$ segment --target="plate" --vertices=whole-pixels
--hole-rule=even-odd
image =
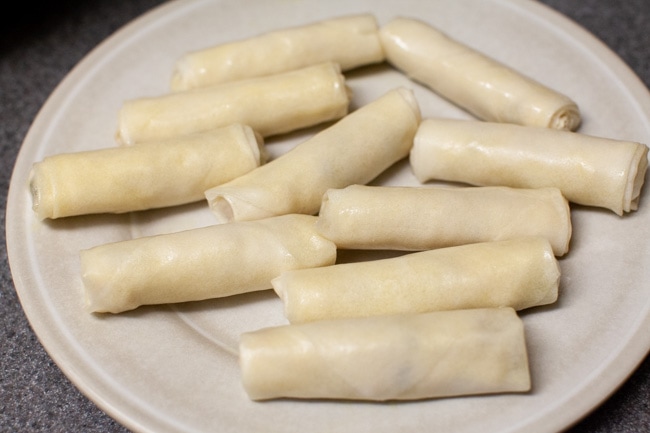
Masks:
[[[96,48],[63,81],[42,108],[25,139],[12,176],[7,209],[7,240],[10,263],[18,295],[31,325],[53,360],[83,393],[119,422],[136,431],[175,432],[203,431],[350,432],[440,431],[455,432],[548,432],[560,430],[574,423],[613,392],[644,358],[650,347],[650,286],[649,248],[650,212],[649,187],[643,190],[640,211],[620,217],[608,211],[572,206],[573,234],[571,252],[559,261],[563,272],[559,300],[555,305],[522,312],[527,337],[533,386],[531,393],[478,396],[396,403],[277,400],[262,403],[249,401],[241,385],[236,354],[240,333],[285,322],[280,302],[271,290],[205,302],[149,307],[118,315],[89,315],[83,308],[78,251],[111,241],[205,225],[215,222],[203,202],[171,209],[122,215],[85,216],[39,223],[32,211],[26,180],[32,163],[52,154],[113,146],[118,111],[124,100],[167,93],[173,63],[185,52],[281,28],[352,13],[373,12],[381,25],[397,15],[420,17],[456,38],[566,94],[578,102],[584,117],[581,133],[650,143],[650,98],[647,90],[616,55],[580,27],[537,2],[516,0],[405,0],[398,3],[391,0],[248,0],[245,7],[238,1],[191,0],[170,2],[133,21]],[[348,73],[348,82],[354,93],[353,106],[359,107],[400,84],[413,89],[425,116],[469,118],[467,114],[383,64]],[[313,129],[270,140],[267,146],[273,158],[313,134]],[[406,164],[397,164],[374,183],[407,185],[416,183]]]

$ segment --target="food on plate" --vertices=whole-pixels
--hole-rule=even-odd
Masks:
[[[205,196],[217,219],[222,222],[249,220],[290,213],[314,214],[318,212],[323,194],[330,188],[340,188],[353,184],[366,184],[393,164],[408,155],[420,120],[419,106],[411,90],[396,87],[375,100],[357,109],[336,123],[313,136],[279,157],[256,169],[227,183],[207,190]]]
[[[172,90],[176,91],[219,84],[225,82],[279,73],[323,62],[330,61],[340,64],[343,71],[384,60],[383,48],[379,39],[377,21],[372,14],[357,14],[329,19],[300,26],[276,30],[245,39],[225,43],[187,53],[176,62],[171,83]]]
[[[509,307],[519,310],[552,303],[557,300],[560,275],[560,267],[548,241],[538,237],[501,241],[485,242],[409,253],[401,256],[376,260],[344,263],[317,268],[286,271],[271,281],[274,289],[283,302],[286,316],[291,323],[350,317],[413,313],[470,308]]]
[[[342,189],[329,189],[323,197],[317,227],[321,234],[335,243],[338,248],[370,250],[379,249],[415,251],[488,241],[503,240],[529,236],[541,236],[549,240],[556,256],[562,256],[568,252],[572,229],[570,209],[567,201],[558,188],[544,188],[526,189],[503,187],[461,187],[455,188],[439,186],[422,187],[353,185]]]
[[[222,128],[167,140],[144,143],[137,146],[106,148],[49,156],[34,164],[30,176],[30,188],[34,210],[39,219],[53,219],[77,215],[103,213],[120,213],[185,204],[203,199],[205,189],[224,183],[257,167],[265,162],[264,143],[247,125],[234,124]]]
[[[413,79],[424,84],[435,92],[483,120],[576,131],[581,121],[578,105],[568,97],[540,83],[464,44],[449,37],[427,23],[416,19],[399,17],[390,21],[379,30],[387,61]]]
[[[334,264],[336,257],[336,246],[318,234],[315,229],[316,217],[304,215],[286,215],[258,221],[216,225],[167,234],[144,237],[100,245],[80,252],[81,270],[87,306],[90,311],[117,313],[137,308],[142,305],[184,302],[216,298],[271,288],[270,280],[285,270]]]
[[[166,94],[159,96],[134,99],[125,102],[120,109],[117,140],[125,144],[166,138],[215,128],[234,123],[247,124],[264,137],[283,133],[337,119],[348,113],[350,98],[350,93],[338,64],[328,62],[273,75],[237,81],[209,87]]]
[[[648,163],[647,157],[648,147],[641,143],[591,136],[574,132],[499,123],[464,120],[428,118],[422,121],[414,140],[414,144],[410,154],[410,162],[414,173],[419,181],[439,180],[486,186],[499,185],[522,188],[557,187],[570,202],[609,209],[620,215],[637,209]]]
[[[523,322],[512,308],[458,310],[418,314],[330,320],[265,328],[243,334],[240,339],[239,358],[243,387],[253,401],[280,398],[366,400],[375,401],[423,399],[466,395],[530,391],[531,383]]]

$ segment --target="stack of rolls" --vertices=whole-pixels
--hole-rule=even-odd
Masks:
[[[41,220],[101,213],[126,213],[203,201],[216,220],[212,226],[97,245],[80,252],[81,274],[89,312],[118,314],[145,305],[198,301],[272,289],[281,301],[288,323],[241,334],[239,353],[243,387],[251,399],[300,398],[387,401],[526,391],[532,388],[524,323],[518,311],[554,304],[560,295],[561,258],[569,253],[572,231],[571,204],[608,209],[620,216],[638,209],[648,163],[646,144],[580,134],[581,112],[573,99],[449,37],[424,21],[399,16],[381,27],[372,14],[359,14],[283,29],[188,53],[175,63],[169,91],[161,95],[126,100],[119,112],[115,148],[50,156],[34,165],[29,181],[35,215]],[[414,91],[404,86],[388,89],[373,101],[351,111],[352,91],[346,81],[346,71],[383,62],[474,116],[474,121],[423,116]],[[318,131],[286,152],[269,160],[264,139],[315,126]],[[384,186],[371,183],[399,161],[406,161],[418,185]],[[391,258],[343,263],[337,260],[338,250],[389,250],[397,253]]]

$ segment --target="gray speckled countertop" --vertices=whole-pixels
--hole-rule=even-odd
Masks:
[[[163,0],[96,0],[89,2],[78,0],[63,0],[59,2],[27,2],[11,12],[5,8],[0,18],[0,177],[0,189],[3,211],[0,217],[4,226],[7,195],[12,169],[23,138],[45,100],[72,67],[100,42],[131,20],[160,4]],[[8,265],[5,233],[3,229],[0,272],[0,432],[117,432],[125,430],[78,391],[61,372],[42,347],[29,325],[17,297]],[[579,23],[611,48],[630,66],[646,85],[650,86],[650,5],[647,0],[542,0],[548,5]],[[590,432],[627,433],[650,432],[650,356],[613,395],[590,414],[570,429],[572,433]]]

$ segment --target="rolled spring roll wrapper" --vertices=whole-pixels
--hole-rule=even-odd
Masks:
[[[330,189],[324,195],[317,224],[318,231],[342,249],[380,249],[414,251],[480,242],[512,239],[520,237],[541,236],[550,242],[556,257],[568,252],[572,230],[570,209],[567,201],[558,188],[523,189],[504,187],[473,187],[461,188],[433,187],[392,187],[353,185],[342,189]]]
[[[560,275],[559,265],[547,240],[542,238],[523,238],[513,240],[478,243],[410,253],[399,257],[370,261],[346,263],[313,269],[287,271],[272,280],[273,287],[283,302],[287,319],[292,323],[338,318],[375,316],[388,314],[413,313],[470,308],[511,307],[517,310],[553,303],[557,300]]]
[[[408,155],[420,120],[419,107],[412,92],[404,88],[398,88],[388,92],[374,101],[354,111],[333,125],[317,134],[276,159],[234,180],[206,191],[205,196],[219,222],[250,220],[288,213],[315,214],[319,210],[323,194],[330,188],[341,188],[352,184],[369,182],[393,164]]]
[[[297,325],[293,324],[244,333],[240,340],[240,362],[243,386],[251,399],[260,400],[284,397],[299,398],[366,400],[378,401],[423,399],[464,395],[529,391],[531,383],[523,322],[512,308],[444,311],[422,314],[329,320]]]
[[[424,22],[408,18],[396,18],[381,28],[380,35],[388,62],[415,80],[424,84],[437,93],[483,120],[569,130],[576,130],[581,121],[578,105],[568,97],[471,48],[451,38]]]
[[[316,217],[303,215],[286,215],[265,220],[211,226],[163,235],[145,237],[101,245],[81,252],[81,270],[88,309],[93,312],[106,312],[117,313],[133,309],[141,305],[183,302],[216,298],[271,288],[270,280],[285,270],[330,265],[336,260],[336,246],[319,235],[314,228]]]
[[[264,137],[279,134],[337,119],[347,114],[350,95],[339,65],[329,62],[300,69],[273,75],[232,82],[209,87],[126,101],[119,112],[118,141],[127,144],[144,141],[161,139],[215,128],[233,123],[247,124]]]
[[[383,49],[379,38],[377,21],[371,13],[334,18],[302,26],[276,30],[250,38],[223,44],[188,53],[176,62],[171,84],[172,91],[177,91],[288,71],[323,62],[332,61],[338,63],[344,71],[365,65],[384,61]]]
[[[445,119],[426,119],[420,124],[410,156],[410,162],[416,177],[422,182],[433,179],[460,182],[481,186],[498,185],[522,188],[558,187],[570,202],[609,209],[620,215],[637,209],[648,163],[647,157],[648,147],[640,143],[590,136],[573,132],[486,122]]]
[[[168,140],[144,143],[137,146],[109,148],[50,156],[34,164],[30,176],[30,187],[34,210],[39,219],[52,219],[77,215],[103,213],[120,213],[185,204],[203,199],[205,189],[224,183],[254,169],[265,162],[263,141],[247,125],[233,124],[216,130],[193,134]]]

